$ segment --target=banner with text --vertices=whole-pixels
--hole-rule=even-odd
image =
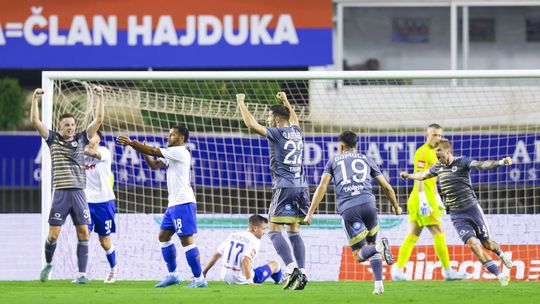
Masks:
[[[66,5],[65,1],[14,1],[0,0],[0,7],[0,62],[0,68],[200,68],[314,66],[332,64],[332,0],[258,0],[234,0],[226,1],[204,0],[195,1],[139,0],[118,0],[113,3],[105,1],[94,2],[78,1]]]
[[[269,146],[266,138],[231,136],[204,136],[200,134],[193,134],[187,146],[193,155],[193,183],[197,186],[240,187],[271,187],[271,178],[269,164]],[[485,183],[535,184],[540,178],[540,136],[536,134],[516,134],[454,135],[450,134],[446,136],[453,141],[455,155],[466,155],[478,160],[497,160],[507,156],[513,159],[514,164],[510,167],[484,171],[473,170],[471,176],[473,184]],[[3,171],[11,174],[0,175],[0,186],[38,186],[40,181],[41,141],[37,135],[0,135],[0,147],[24,147],[24,149],[4,149],[0,155]],[[359,150],[376,161],[391,184],[403,186],[408,183],[399,179],[399,172],[405,170],[412,171],[415,150],[423,144],[424,138],[419,135],[395,136],[377,136],[361,135],[359,139]],[[117,146],[112,135],[105,135],[105,144],[113,153],[113,170],[117,183],[128,184],[166,186],[165,170],[150,170],[141,155],[129,147]],[[325,165],[329,158],[338,151],[338,137],[305,135],[303,147],[304,151],[303,161],[309,184],[316,185],[319,181]],[[138,141],[144,141],[153,146],[166,147],[166,134],[145,137],[137,136]]]

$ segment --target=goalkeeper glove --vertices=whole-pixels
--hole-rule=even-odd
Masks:
[[[427,200],[427,198],[425,192],[419,192],[420,204],[419,213],[423,216],[429,216],[433,209],[432,209]]]

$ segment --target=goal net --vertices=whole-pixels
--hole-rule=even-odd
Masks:
[[[66,112],[74,114],[80,131],[93,119],[92,85],[104,86],[105,119],[102,129],[105,136],[104,144],[112,151],[117,213],[117,233],[112,237],[117,253],[121,279],[160,279],[166,272],[157,237],[161,219],[167,205],[166,171],[149,169],[141,156],[132,149],[115,145],[117,135],[126,135],[157,147],[166,147],[168,130],[175,125],[187,125],[191,133],[187,146],[193,155],[192,182],[197,199],[198,227],[196,242],[201,252],[201,264],[205,263],[228,233],[246,229],[246,219],[252,213],[266,214],[271,198],[271,178],[269,166],[269,146],[266,139],[248,131],[243,122],[235,98],[236,93],[246,93],[246,105],[261,124],[265,123],[270,105],[279,103],[274,96],[279,91],[285,91],[299,117],[304,136],[304,160],[311,196],[320,179],[325,163],[338,149],[337,137],[343,130],[351,130],[359,134],[359,150],[376,161],[393,187],[404,210],[413,183],[399,180],[399,171],[412,171],[414,152],[424,143],[426,126],[434,122],[444,127],[443,136],[452,140],[455,155],[465,155],[478,160],[497,160],[509,155],[514,161],[513,166],[486,171],[472,171],[472,183],[486,216],[493,239],[512,255],[516,265],[509,273],[517,280],[537,280],[540,268],[540,185],[540,87],[539,72],[518,73],[490,72],[433,72],[155,72],[48,72],[44,74],[44,85],[49,95],[44,97],[44,121],[55,123],[59,115]],[[357,264],[352,257],[336,208],[332,186],[319,209],[312,225],[300,231],[306,245],[307,275],[313,280],[372,280],[369,264]],[[424,230],[406,267],[406,275],[414,279],[441,279],[440,265],[434,251],[432,236]],[[442,220],[453,266],[465,271],[474,279],[493,279],[463,244],[448,215]],[[380,234],[389,238],[395,257],[408,229],[408,215],[392,216],[390,204],[378,187],[374,187],[380,216]],[[76,270],[76,233],[68,222],[60,236],[52,279],[72,278]],[[92,279],[104,277],[109,268],[96,236],[92,235],[88,273]],[[265,236],[255,266],[272,259],[281,261]],[[47,230],[46,220],[50,203],[50,177],[43,175],[43,230]],[[179,269],[184,279],[191,275],[179,245]],[[210,281],[219,279],[219,271],[215,269],[209,275]],[[43,153],[44,171],[48,170],[47,153]],[[389,279],[390,266],[385,266],[385,278]]]

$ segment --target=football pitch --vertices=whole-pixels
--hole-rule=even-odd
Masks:
[[[274,303],[278,304],[293,303],[322,303],[326,304],[343,303],[419,303],[439,304],[444,303],[462,304],[467,303],[518,303],[540,303],[540,282],[510,282],[510,286],[500,287],[497,281],[481,282],[466,281],[458,282],[431,281],[399,282],[385,282],[385,294],[376,296],[371,294],[373,287],[373,282],[310,282],[304,291],[282,290],[282,287],[267,283],[262,285],[248,286],[229,286],[221,282],[209,282],[209,287],[204,289],[188,289],[182,288],[186,283],[162,289],[152,287],[158,281],[119,281],[109,286],[99,281],[94,281],[88,285],[74,285],[69,281],[50,281],[43,283],[36,281],[17,282],[13,281],[0,281],[0,303],[64,303],[68,304],[79,303],[191,303],[195,304],[254,303]]]

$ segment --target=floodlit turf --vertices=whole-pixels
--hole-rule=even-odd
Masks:
[[[512,282],[506,287],[500,287],[497,281],[483,282],[466,281],[462,282],[420,282],[385,282],[385,295],[375,296],[371,294],[373,286],[372,282],[312,282],[302,291],[282,290],[281,286],[269,284],[254,286],[228,286],[221,282],[210,282],[209,287],[205,289],[186,289],[181,287],[188,283],[161,289],[154,288],[155,281],[119,281],[111,286],[96,280],[89,285],[75,285],[67,281],[50,281],[43,283],[36,281],[26,282],[0,281],[0,303],[91,303],[95,304],[114,303],[135,303],[170,304],[175,303],[198,304],[250,303],[254,304],[263,303],[283,304],[288,303],[322,303],[326,304],[343,303],[399,303],[424,303],[435,304],[448,303],[457,304],[480,303],[492,304],[499,303],[513,304],[540,303],[540,282]]]

